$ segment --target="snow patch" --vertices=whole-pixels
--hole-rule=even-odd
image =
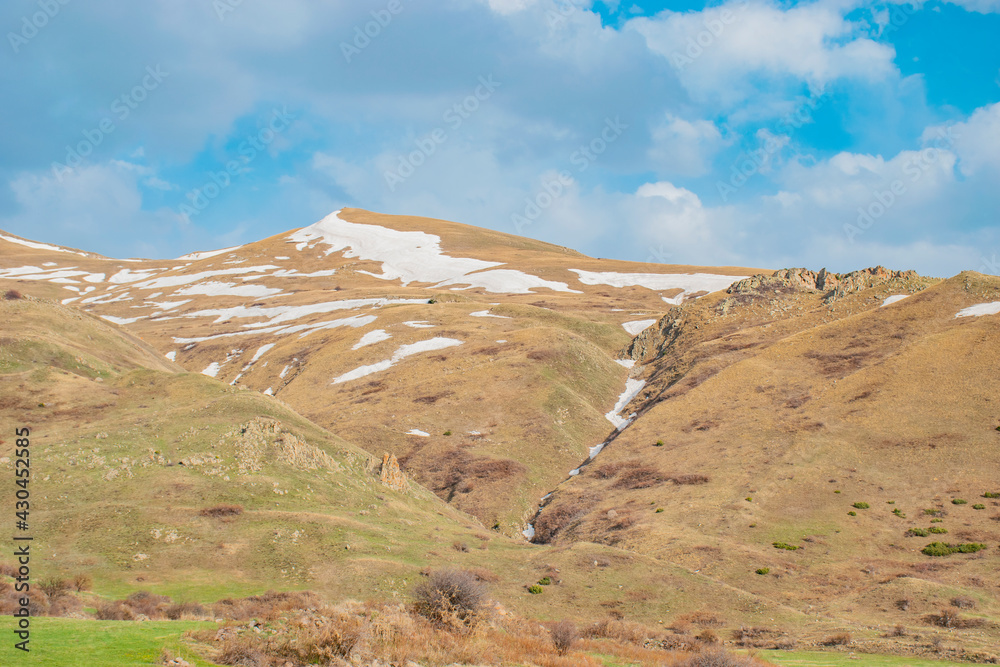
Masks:
[[[429,323],[425,321],[407,321],[402,323],[405,325],[412,328],[434,328],[435,325]]]
[[[197,252],[192,253],[175,258],[180,261],[191,260],[199,260],[217,256],[226,253],[237,250],[244,246],[236,246],[234,247],[226,248],[218,250]]]
[[[123,318],[107,315],[100,315],[101,318],[119,325],[125,325],[133,323],[139,320],[145,318],[142,316],[131,318]]]
[[[491,313],[487,310],[482,310],[484,311],[479,311],[470,313],[470,316],[475,317],[487,317],[501,319],[513,319],[506,316],[495,315]]]
[[[357,368],[334,379],[332,384],[338,384],[386,370],[407,357],[420,353],[438,350],[463,344],[461,340],[441,337],[436,337],[424,341],[400,346],[391,358],[377,363]]]
[[[0,239],[13,243],[34,249],[49,250],[59,252],[74,254],[87,257],[87,253],[79,252],[58,246],[42,243],[30,241],[0,234]]]
[[[635,336],[643,331],[657,322],[654,318],[650,320],[645,320],[626,322],[622,324],[623,327],[630,335]]]
[[[662,290],[681,289],[683,293],[671,298],[661,297],[666,302],[673,305],[679,305],[687,294],[703,291],[710,293],[727,288],[734,282],[741,280],[746,276],[729,276],[703,273],[683,274],[623,273],[609,272],[593,272],[575,269],[569,270],[579,275],[579,281],[586,285],[606,285],[620,288],[638,286],[657,291]]]
[[[644,380],[638,380],[629,378],[626,382],[626,387],[624,392],[620,396],[613,409],[604,416],[620,431],[631,422],[633,415],[628,418],[622,418],[620,414],[630,401],[634,399],[646,384]],[[598,453],[604,444],[597,446]]]
[[[417,429],[412,429],[406,433],[408,435],[412,435],[422,437],[430,437],[430,434],[421,430]]]
[[[357,344],[352,347],[352,350],[357,350],[363,347],[390,339],[392,336],[384,330],[380,329],[367,332],[363,335]]]
[[[276,295],[283,291],[279,288],[271,288],[261,285],[244,285],[238,286],[232,283],[210,281],[178,290],[175,295],[185,296],[190,295],[223,296],[254,297],[264,297]]]
[[[630,369],[634,367],[636,362],[633,360],[627,360],[619,359],[614,362],[626,368]]]
[[[249,363],[252,364],[258,360],[266,353],[270,350],[275,347],[276,344],[270,343],[264,345],[259,348]]]
[[[177,351],[171,351],[166,354],[165,357],[169,360],[173,362],[177,361],[176,360]]]
[[[221,365],[217,362],[212,362],[209,366],[204,369],[201,373],[210,377],[216,377],[218,373],[221,369]]]
[[[1000,301],[995,302],[979,304],[966,308],[958,312],[955,317],[957,318],[975,316],[981,316],[992,315],[1000,313]]]
[[[903,295],[892,295],[885,299],[881,307],[884,307],[900,301],[904,299],[909,297],[910,295],[905,294]]]

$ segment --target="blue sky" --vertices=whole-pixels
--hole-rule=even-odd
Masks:
[[[588,0],[343,0],[156,0],[134,3],[10,0],[0,10],[6,42],[0,46],[0,227],[17,234],[118,256],[164,257],[251,241],[309,224],[341,206],[443,218],[542,239],[596,256],[669,263],[850,270],[878,264],[946,277],[966,268],[1000,274],[1000,0],[900,3],[835,0],[812,2],[729,1],[721,3]]]

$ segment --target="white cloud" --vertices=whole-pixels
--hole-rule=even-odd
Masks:
[[[648,152],[650,158],[659,172],[693,176],[702,175],[710,169],[712,157],[727,145],[719,130],[713,122],[708,120],[697,120],[689,121],[667,113],[664,119],[650,130],[652,143]]]

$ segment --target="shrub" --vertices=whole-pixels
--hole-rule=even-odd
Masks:
[[[706,644],[715,644],[719,643],[719,638],[716,632],[710,628],[705,628],[695,637],[700,641]]]
[[[756,663],[751,657],[738,655],[726,651],[720,648],[713,648],[699,653],[681,662],[675,664],[679,667],[753,667]]]
[[[664,446],[664,444],[663,440],[658,440],[653,446],[660,447]]]
[[[930,615],[927,620],[932,624],[947,628],[954,627],[958,624],[959,618],[959,614],[955,611],[947,608],[941,610],[940,614],[936,615]]]
[[[767,567],[764,567],[756,569],[756,574],[761,575],[767,575],[770,571],[771,570]]]
[[[23,298],[23,296],[18,290],[10,289],[5,292],[4,297],[7,300],[18,300]]]
[[[79,592],[87,591],[91,590],[93,583],[92,577],[87,574],[77,574],[72,580],[72,585],[75,590]]]
[[[956,596],[950,600],[952,606],[961,609],[972,609],[976,606],[975,600],[968,596]]]
[[[18,575],[18,567],[15,565],[7,563],[0,563],[0,576],[17,577]]]
[[[202,509],[199,513],[201,516],[212,517],[237,516],[243,513],[244,509],[242,506],[229,504],[222,504],[211,507]]]
[[[417,613],[434,622],[445,624],[460,623],[466,625],[473,625],[486,602],[487,594],[486,586],[472,573],[464,570],[446,569],[432,572],[427,579],[416,586],[414,590],[415,609]]]
[[[857,509],[867,509],[871,506],[866,502],[856,502],[851,506]]]
[[[450,436],[452,435],[452,431],[451,430],[447,430],[442,434],[445,436]]]
[[[64,594],[53,600],[50,605],[49,614],[51,616],[60,617],[81,612],[83,608],[83,603],[74,595]]]
[[[551,584],[551,578],[547,576],[542,578],[537,582],[539,585],[546,586]]]
[[[231,666],[248,667],[267,667],[271,662],[248,638],[231,638],[224,642],[215,660],[218,664]]]
[[[943,510],[937,509],[929,508],[922,510],[924,514],[932,516],[936,516],[944,514]]]
[[[905,532],[907,536],[914,536],[925,537],[929,535],[928,530],[919,528],[912,528]]]
[[[986,548],[986,544],[976,543],[966,543],[953,545],[940,542],[934,542],[924,547],[922,551],[925,555],[938,557],[941,556],[947,556],[956,553],[974,553]]]
[[[349,658],[355,649],[364,639],[368,633],[365,620],[354,615],[343,612],[337,612],[324,625],[301,631],[283,646],[277,647],[277,657],[286,659],[291,658],[296,660],[296,664],[319,665],[345,664],[333,660]]]
[[[797,546],[791,545],[783,542],[774,542],[772,544],[774,548],[779,549],[783,549],[792,551],[797,550],[801,547]]]
[[[954,499],[950,502],[955,505],[960,505],[967,504],[967,501],[963,499]]]
[[[58,578],[52,577],[39,582],[39,588],[46,593],[47,596],[51,598],[57,598],[70,590],[70,581]]]
[[[985,509],[985,505],[980,503],[979,504],[975,504],[971,507],[975,510],[983,510]]]
[[[528,587],[527,591],[531,594],[541,594],[544,589],[539,585],[535,584]]]
[[[888,634],[888,636],[893,637],[906,637],[906,628],[901,624],[897,624]]]
[[[898,508],[896,508],[891,512],[895,515],[902,518],[906,518],[906,515]]]
[[[851,634],[845,632],[836,634],[829,637],[823,642],[823,645],[830,646],[841,646],[850,644],[852,640]]]
[[[992,499],[1000,498],[1000,492],[984,492],[982,495],[983,498],[987,498]]]
[[[577,628],[573,622],[564,620],[553,626],[551,630],[551,637],[554,645],[559,655],[566,655],[572,648],[579,636]]]
[[[657,508],[655,511],[655,513],[660,513],[664,512],[664,508]]]
[[[903,598],[896,601],[895,606],[902,611],[907,611],[910,607],[912,601],[908,598]]]
[[[834,490],[835,495],[836,494],[840,494],[842,493],[841,490]]]
[[[469,547],[465,542],[459,541],[455,541],[452,545],[453,549],[460,552],[469,552]]]
[[[98,604],[95,613],[96,620],[128,621],[135,620],[136,614],[127,606],[121,601],[106,601]],[[224,663],[227,664],[238,664],[236,663]]]
[[[171,620],[179,620],[185,617],[205,617],[209,612],[201,605],[195,602],[185,602],[171,605],[165,609],[164,613],[167,618]]]
[[[857,516],[857,512],[853,511],[849,511],[848,514],[850,516]]]
[[[949,531],[945,528],[937,526],[931,526],[927,532],[933,534],[945,534]]]

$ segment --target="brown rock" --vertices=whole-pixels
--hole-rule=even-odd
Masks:
[[[385,452],[383,458],[380,471],[380,481],[388,487],[395,490],[402,491],[409,489],[409,485],[399,466],[398,461],[395,455]]]

